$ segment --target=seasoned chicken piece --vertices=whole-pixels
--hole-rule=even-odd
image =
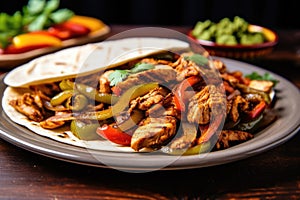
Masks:
[[[263,80],[251,80],[248,86],[251,88],[252,88],[263,91],[264,92],[270,92],[272,88],[274,85],[275,84],[271,81]]]
[[[214,60],[209,60],[210,63],[211,61],[211,65],[213,65],[220,73],[224,73],[228,70],[227,69],[225,65],[224,62],[220,61],[222,60],[212,59]]]
[[[253,138],[254,136],[251,134],[247,132],[236,130],[222,130],[218,140],[214,147],[216,150],[225,149],[235,145],[246,141]]]
[[[43,94],[48,97],[52,97],[53,96],[59,92],[60,92],[60,89],[58,84],[56,83],[49,83],[45,84],[42,84],[38,85],[30,86],[30,89],[36,92],[36,93],[40,93],[39,92]]]
[[[221,75],[222,79],[228,82],[229,84],[233,86],[239,83],[240,81],[238,78],[233,75],[229,73],[222,73]]]
[[[215,85],[207,85],[199,92],[194,95],[191,100],[188,106],[188,112],[187,117],[188,121],[192,123],[205,124],[209,123],[212,116],[212,115],[225,113],[226,111],[226,99],[225,94],[218,89]]]
[[[134,150],[138,151],[143,148],[159,149],[163,145],[172,139],[176,133],[177,127],[177,122],[179,118],[180,114],[175,108],[172,96],[171,94],[165,97],[160,103],[153,106],[148,110],[146,112],[146,116],[149,116],[141,122],[138,127],[133,134],[131,142],[131,146]]]
[[[230,119],[234,122],[237,122],[239,118],[240,114],[241,111],[245,111],[249,106],[248,102],[240,95],[237,95],[227,102],[227,112],[229,119]]]
[[[138,151],[144,148],[157,149],[158,149],[163,145],[170,141],[172,138],[176,133],[176,124],[177,120],[174,117],[170,116],[164,116],[166,117],[157,118],[153,118],[149,117],[144,120],[140,123],[138,128],[137,128],[133,134],[131,141],[131,148],[135,150],[136,151]]]
[[[109,76],[113,71],[114,70],[110,70],[105,72],[100,76],[99,81],[99,92],[102,93],[111,93],[110,82],[108,76],[109,78]]]
[[[182,55],[176,62],[172,64],[172,67],[174,67],[177,73],[177,75],[176,79],[179,81],[181,81],[190,76],[201,76],[200,69],[194,62],[187,61],[184,57],[184,55]]]
[[[34,94],[26,93],[21,97],[13,100],[12,100],[8,103],[12,106],[18,111],[26,116],[31,120],[38,122],[42,121],[44,119],[44,115],[43,104],[39,96]]]
[[[172,116],[178,119],[182,118],[180,112],[175,108],[174,97],[173,99],[173,94],[169,93],[161,102],[153,106],[146,111],[146,116],[156,117],[165,116]]]
[[[184,122],[180,125],[182,125],[182,134],[180,135],[171,142],[170,147],[171,150],[181,149],[185,149],[190,147],[195,143],[197,135],[197,130],[198,128],[196,124],[186,123],[188,122]]]
[[[139,62],[144,63],[149,63],[155,65],[161,64],[162,65],[168,65],[172,63],[172,62],[167,60],[163,60],[151,58],[145,58],[143,59]]]
[[[65,121],[52,121],[51,119],[47,119],[45,120],[40,122],[40,126],[43,128],[48,129],[53,129],[63,126],[65,123]]]
[[[72,113],[66,112],[56,112],[55,115],[50,117],[45,120],[40,122],[40,126],[46,129],[54,129],[62,126],[67,122],[75,119]]]
[[[145,95],[137,98],[133,100],[130,102],[131,106],[130,107],[131,109],[136,108],[140,109],[141,110],[147,110],[154,105],[157,104],[163,100],[168,93],[168,90],[162,87],[158,87],[160,88],[156,88]]]
[[[166,83],[167,84],[174,81],[176,78],[176,71],[171,67],[167,65],[158,65],[153,69],[152,69],[133,74],[127,77],[127,79],[117,84],[116,86],[121,93],[129,88],[130,88],[136,85],[141,84],[152,82],[157,82],[162,84]]]

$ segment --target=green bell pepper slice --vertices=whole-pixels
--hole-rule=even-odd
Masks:
[[[54,106],[60,105],[68,99],[73,96],[75,92],[73,91],[75,90],[65,90],[61,92],[53,97],[52,98],[50,101],[51,105]]]
[[[98,102],[109,104],[113,104],[117,102],[119,98],[118,96],[112,94],[102,93],[99,92],[94,88],[90,86],[88,86],[84,84],[76,83],[75,86],[76,90],[80,93],[81,93],[90,99],[96,100]]]
[[[82,140],[99,140],[100,136],[96,133],[96,129],[101,125],[96,121],[97,122],[88,123],[78,120],[72,120],[70,126],[71,132],[78,138]]]
[[[151,82],[153,83],[142,84],[134,86],[123,93],[123,94],[115,104],[107,109],[95,112],[78,113],[74,113],[74,117],[78,119],[102,120],[104,120],[112,117],[118,115],[128,107],[130,101],[140,96],[142,96],[146,94],[159,86],[159,84],[155,82]]]

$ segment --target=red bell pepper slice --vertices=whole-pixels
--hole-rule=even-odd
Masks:
[[[83,36],[88,34],[92,31],[89,28],[80,24],[75,23],[68,21],[67,21],[60,24],[53,26],[53,35],[55,31],[57,32],[61,32],[61,34],[63,33],[67,35],[68,33],[66,32],[69,32],[71,38],[76,37]],[[63,36],[61,37],[65,37],[67,36]]]
[[[51,35],[56,37],[62,40],[70,39],[72,36],[72,34],[70,30],[66,30],[59,28],[55,27],[51,27],[49,28],[48,28],[47,32]]]
[[[175,105],[177,109],[177,110],[181,111],[185,111],[185,104],[187,100],[187,99],[184,94],[185,91],[190,87],[194,85],[200,81],[201,79],[201,77],[197,76],[191,76],[182,81],[178,86],[174,93],[174,99]]]
[[[198,140],[198,144],[204,143],[209,141],[212,136],[216,133],[221,124],[223,119],[223,115],[218,115],[215,119],[209,126],[207,125],[201,126],[199,127],[201,131],[202,132],[203,132],[201,136]]]
[[[250,119],[255,119],[260,116],[260,115],[264,110],[266,106],[267,105],[265,101],[263,101],[263,100],[259,102],[252,110],[247,113]]]
[[[125,146],[130,146],[131,142],[132,135],[129,134],[131,133],[124,132],[116,127],[115,127],[111,125],[104,125],[102,126],[97,128],[96,133],[97,131],[97,134],[106,139],[114,143]]]

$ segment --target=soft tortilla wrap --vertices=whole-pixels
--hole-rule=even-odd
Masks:
[[[43,56],[21,66],[16,68],[7,74],[4,80],[4,83],[13,87],[27,87],[30,85],[56,81],[66,78],[71,78],[80,75],[84,75],[105,69],[106,68],[115,67],[131,60],[150,55],[162,51],[176,49],[184,49],[189,47],[188,43],[179,40],[162,38],[140,37],[142,38],[129,38],[118,40],[114,40],[80,46],[59,51],[55,53]]]
[[[128,39],[118,40],[86,45],[63,50],[56,53],[41,57],[19,67],[7,74],[4,81],[8,86],[5,90],[2,100],[2,106],[4,111],[12,121],[27,128],[32,131],[42,136],[48,137],[57,141],[73,145],[91,149],[115,151],[134,151],[129,147],[121,147],[106,140],[84,141],[79,139],[73,135],[67,126],[62,127],[54,130],[48,130],[39,126],[39,123],[31,121],[25,116],[14,109],[9,103],[9,101],[23,95],[26,91],[30,91],[27,86],[34,84],[51,82],[79,75],[76,73],[87,74],[96,71],[106,69],[106,67],[116,66],[132,60],[165,50],[174,48],[178,49],[187,48],[188,44],[179,40],[155,38],[130,38]],[[88,55],[92,52],[92,56]]]

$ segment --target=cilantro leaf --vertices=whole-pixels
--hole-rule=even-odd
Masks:
[[[114,86],[126,79],[130,74],[138,73],[144,71],[155,68],[154,67],[154,65],[149,63],[137,63],[132,69],[128,70],[116,70],[110,74],[109,74],[108,78],[110,82],[110,86]]]
[[[279,81],[280,80],[274,79],[274,77],[269,73],[267,73],[267,72],[262,75],[256,72],[253,72],[250,74],[245,75],[245,77],[250,79],[253,80],[264,80],[271,81],[274,83],[274,87]]]
[[[129,74],[129,70],[115,70],[115,71],[109,74],[108,78],[110,81],[110,86],[114,86],[118,84],[118,83],[124,81],[122,80],[126,79]]]
[[[198,65],[203,66],[203,65],[207,65],[208,63],[208,59],[206,57],[199,54],[194,54],[190,56],[186,56],[185,59],[185,60],[194,62],[195,63]]]
[[[132,73],[136,73],[151,69],[155,68],[154,67],[154,65],[149,63],[138,63],[129,71]]]

